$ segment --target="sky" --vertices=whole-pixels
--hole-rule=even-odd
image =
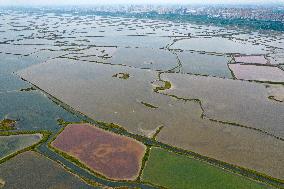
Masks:
[[[0,5],[78,5],[95,4],[93,5],[100,4],[197,4],[201,2],[204,4],[204,3],[209,4],[207,3],[214,4],[226,4],[231,3],[248,4],[279,3],[283,3],[284,5],[284,0],[0,0]]]

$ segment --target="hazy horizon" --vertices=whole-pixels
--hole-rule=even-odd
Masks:
[[[202,3],[198,0],[155,0],[154,2],[151,0],[104,0],[103,2],[98,0],[47,0],[49,1],[43,0],[0,0],[0,5],[88,5],[119,4],[257,4],[284,4],[284,0],[226,0],[203,0]]]

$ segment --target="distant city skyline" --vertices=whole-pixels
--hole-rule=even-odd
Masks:
[[[202,0],[204,1],[196,0],[102,0],[50,0],[0,0],[0,5],[86,5],[88,4],[93,5],[100,4],[98,5],[107,4],[264,4],[279,3],[284,4],[284,0]]]

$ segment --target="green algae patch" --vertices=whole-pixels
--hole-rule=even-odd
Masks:
[[[16,122],[17,121],[9,119],[5,119],[1,121],[0,122],[0,130],[4,131],[9,130],[13,130],[15,128]]]
[[[159,86],[154,89],[154,92],[157,92],[166,90],[171,88],[172,86],[170,82],[168,81],[162,81],[164,82],[164,86]]]
[[[67,123],[64,119],[57,119],[57,124],[61,126],[65,126],[68,125],[68,121]]]
[[[165,81],[165,83],[164,90],[172,88],[171,87],[171,83],[169,81]]]
[[[202,162],[189,157],[175,154],[159,148],[152,148],[147,162],[142,175],[142,181],[148,182],[158,186],[169,188],[180,189],[188,188],[203,189],[208,189],[206,188],[214,189],[231,188],[229,189],[249,188],[260,189],[269,188],[269,187],[261,183],[256,182],[235,174],[228,172],[224,170]]]
[[[111,77],[115,77],[121,79],[125,79],[123,80],[129,79],[130,75],[129,73],[119,73],[115,74]]]

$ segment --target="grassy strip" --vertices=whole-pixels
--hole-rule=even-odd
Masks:
[[[107,123],[100,121],[95,121],[95,125],[100,124],[98,125],[102,125],[104,126],[103,129],[109,131],[113,132],[113,128],[114,129],[119,132],[115,132],[118,134],[122,134],[120,135],[125,136],[121,133],[126,132],[128,131],[123,127],[119,125],[112,123]],[[102,128],[101,126],[100,128]]]
[[[159,134],[164,127],[165,126],[160,126],[156,131],[152,137],[153,140],[156,140],[157,135]]]
[[[138,182],[142,181],[141,180],[142,173],[146,165],[147,160],[148,161],[150,153],[151,147],[150,145],[147,145],[147,148],[144,156],[142,160],[141,168],[139,172],[139,175],[136,180]]]

